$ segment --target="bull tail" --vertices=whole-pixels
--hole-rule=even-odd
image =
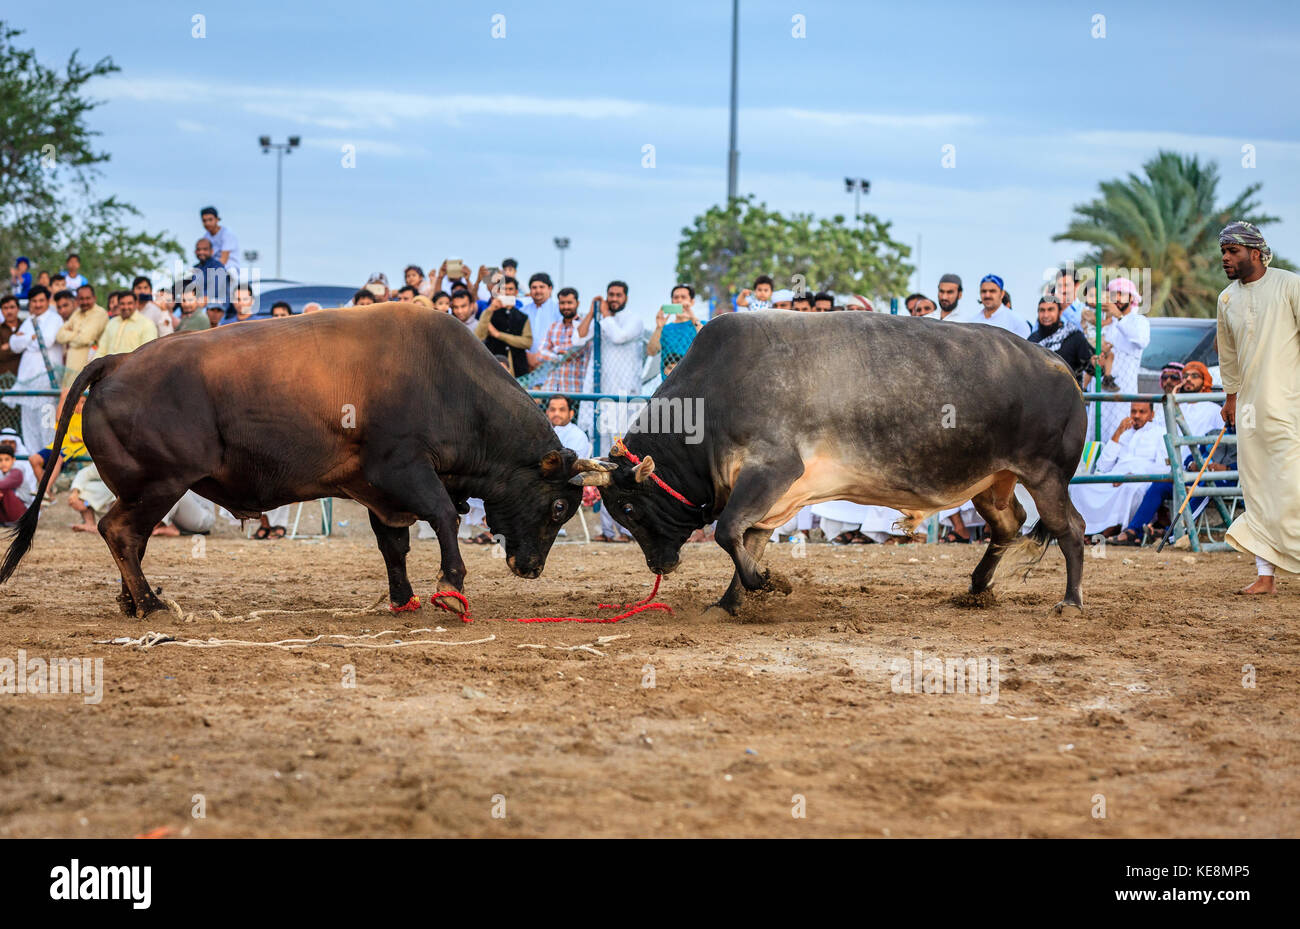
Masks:
[[[47,467],[44,472],[35,498],[8,537],[10,543],[0,570],[0,585],[8,580],[31,547],[41,510],[41,504],[54,471],[53,467]],[[63,410],[58,422],[52,447],[57,451],[61,447],[81,393],[108,375],[122,356],[107,356],[93,360],[83,369],[74,381],[65,397]]]
[[[1012,566],[1014,571],[1022,574],[1022,579],[1027,579],[1033,567],[1042,560],[1052,539],[1052,534],[1043,522],[1039,519],[1029,532],[1010,544],[1004,556],[1009,555],[1026,559]]]

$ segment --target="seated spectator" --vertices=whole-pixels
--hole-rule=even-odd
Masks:
[[[816,312],[813,302],[812,296],[807,294],[803,294],[794,296],[791,307],[794,311],[807,313]]]
[[[782,310],[791,310],[793,307],[794,292],[791,290],[784,289],[773,292],[772,299],[771,309]]]
[[[736,302],[738,311],[758,311],[771,308],[771,302],[774,286],[773,279],[765,274],[756,278],[752,289],[745,289],[740,292]]]
[[[834,297],[830,293],[824,292],[819,292],[813,298],[813,307],[815,312],[830,312],[836,310]]]
[[[40,483],[46,467],[50,467],[52,472],[47,497],[51,502],[55,499],[54,486],[65,460],[89,455],[82,437],[82,416],[84,409],[85,398],[84,394],[76,400],[75,410],[71,417],[60,451],[55,456],[52,443],[31,455],[28,461],[36,482]],[[63,402],[68,402],[66,395]]]
[[[1062,318],[1063,308],[1054,295],[1047,294],[1041,297],[1037,308],[1038,326],[1028,339],[1056,353],[1069,367],[1078,382],[1082,385],[1084,374],[1092,359],[1092,349],[1080,328]]]
[[[94,288],[87,283],[78,288],[76,296],[76,309],[60,328],[56,336],[56,342],[65,346],[65,371],[62,388],[68,388],[88,362],[91,348],[97,344],[109,321],[108,312],[96,304]]]
[[[20,466],[16,456],[16,447],[14,441],[0,441],[0,526],[11,527],[21,518],[33,501],[38,488],[31,478],[30,472]]]
[[[32,285],[32,276],[30,272],[30,261],[25,257],[20,256],[15,261],[11,274],[11,294],[20,300],[28,299],[30,289]]]
[[[475,332],[478,337],[494,355],[506,355],[509,360],[508,369],[513,377],[520,378],[532,369],[528,356],[528,350],[534,342],[529,317],[514,305],[516,301],[514,297],[502,293],[497,295],[479,317]]]
[[[590,313],[580,326],[576,319],[579,306],[578,291],[570,286],[559,291],[558,300],[560,319],[551,325],[543,341],[538,355],[543,363],[555,363],[577,349],[587,345],[594,333],[591,328],[592,318]],[[556,364],[549,370],[543,383],[542,390],[581,393],[587,366],[591,356],[590,350],[584,349],[562,363]]]
[[[1111,540],[1116,544],[1127,545],[1141,545],[1144,541],[1162,535],[1168,528],[1168,524],[1157,524],[1157,516],[1161,507],[1173,499],[1172,482],[1159,483],[1153,482],[1148,487],[1127,526]],[[1201,486],[1236,486],[1236,481],[1210,480],[1212,473],[1237,470],[1237,445],[1220,442],[1207,463]],[[1193,521],[1209,502],[1209,497],[1197,497],[1188,502],[1189,515]],[[1183,469],[1194,471],[1200,468],[1190,450],[1183,461]],[[1199,453],[1204,457],[1209,451],[1209,446],[1202,446]],[[1235,430],[1229,427],[1224,434],[1235,434]]]
[[[351,301],[351,305],[355,307],[376,304],[378,300],[372,290],[363,288],[354,294]]]
[[[104,356],[132,351],[144,344],[158,338],[157,329],[151,320],[137,313],[135,295],[129,291],[122,291],[119,295],[117,307],[118,315],[108,321],[98,345],[97,356]]]
[[[0,325],[0,374],[7,373],[16,377],[21,359],[22,353],[13,350],[10,346],[10,339],[18,330],[20,323],[18,316],[20,306],[18,297],[7,293],[0,300],[0,314],[4,318]]]
[[[1197,402],[1180,404],[1180,409],[1192,435],[1217,435],[1222,427],[1221,404],[1207,400]],[[1214,390],[1210,373],[1205,364],[1199,361],[1190,361],[1184,367],[1178,393],[1185,394],[1208,393]]]
[[[155,536],[178,536],[182,534],[205,534],[209,533],[215,521],[215,505],[190,489],[173,506],[151,533]]]
[[[1164,442],[1165,434],[1155,425],[1152,404],[1148,402],[1132,402],[1130,406],[1130,416],[1122,420],[1103,449],[1095,468],[1096,474],[1144,474],[1168,471],[1169,465]],[[1131,482],[1072,484],[1068,490],[1072,500],[1085,521],[1085,534],[1100,533],[1107,536],[1115,535],[1129,522],[1150,484]]]
[[[909,310],[910,315],[914,317],[924,317],[937,316],[937,307],[935,303],[932,299],[918,293]]]
[[[656,317],[656,327],[646,346],[646,357],[660,356],[661,375],[666,377],[686,353],[696,334],[704,324],[697,319],[693,311],[695,292],[691,285],[679,284],[673,287],[670,296],[670,303],[682,306],[682,312],[672,319],[660,309]]]
[[[284,301],[275,301],[271,307],[270,314],[272,318],[286,318],[293,315],[290,304]]]
[[[418,294],[418,289],[409,285],[405,285],[396,292],[396,302],[412,302]]]
[[[589,458],[592,450],[591,440],[584,431],[573,422],[576,411],[572,401],[564,394],[556,394],[548,399],[545,411],[563,446],[574,451],[579,458]]]
[[[74,531],[95,532],[98,518],[114,503],[115,495],[100,478],[97,468],[94,464],[90,464],[79,471],[73,480],[67,504],[81,516],[81,522],[74,524],[70,527]]]
[[[221,305],[224,309],[228,304],[232,295],[231,279],[223,265],[213,255],[213,244],[206,236],[197,240],[195,247],[196,264],[193,268],[197,290],[204,295],[209,303]]]
[[[1011,311],[1003,285],[1003,280],[996,275],[988,274],[980,281],[979,297],[982,307],[981,311],[971,318],[971,322],[1002,328],[1026,338],[1030,335],[1030,325]]]

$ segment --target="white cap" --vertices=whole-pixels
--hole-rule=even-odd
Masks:
[[[770,299],[773,304],[780,302],[792,302],[795,296],[794,291],[787,289],[774,291]]]

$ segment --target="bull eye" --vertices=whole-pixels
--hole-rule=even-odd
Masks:
[[[556,500],[553,506],[553,519],[558,521],[563,518],[567,510],[567,503],[563,500]]]
[[[625,516],[630,517],[634,516],[634,506],[630,503],[625,503],[622,507],[622,511]]]

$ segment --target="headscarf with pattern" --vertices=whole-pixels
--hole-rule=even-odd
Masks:
[[[1234,221],[1225,226],[1219,236],[1219,245],[1236,244],[1251,248],[1260,250],[1262,263],[1267,267],[1273,258],[1271,251],[1258,227],[1254,224],[1247,221]]]

